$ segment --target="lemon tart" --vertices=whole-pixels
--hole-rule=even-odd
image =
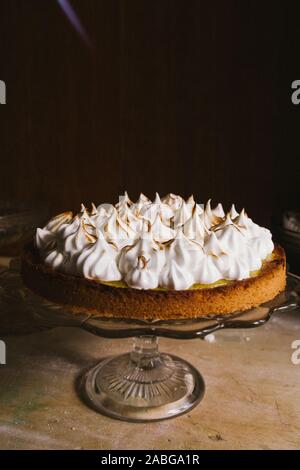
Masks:
[[[270,231],[254,223],[243,210],[237,212],[234,205],[225,213],[220,203],[212,209],[210,201],[203,205],[196,202],[192,196],[187,201],[173,193],[162,198],[157,194],[152,202],[143,194],[133,203],[125,192],[117,204],[102,204],[97,207],[93,204],[89,210],[83,206],[78,214],[65,212],[51,219],[45,227],[37,230],[34,241],[25,247],[22,262],[22,274],[25,284],[36,293],[55,302],[66,305],[73,313],[87,311],[92,315],[147,319],[176,319],[228,314],[249,309],[272,299],[285,288],[286,270],[285,254],[281,246],[274,246]]]

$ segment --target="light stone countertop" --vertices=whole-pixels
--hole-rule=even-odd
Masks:
[[[0,449],[224,449],[300,449],[300,365],[295,365],[291,362],[292,342],[300,339],[300,311],[293,312],[277,314],[266,325],[253,329],[221,331],[215,334],[215,341],[160,339],[161,351],[173,352],[190,362],[202,372],[206,385],[206,393],[202,402],[191,412],[174,419],[152,423],[127,423],[114,420],[96,413],[81,402],[75,387],[76,380],[82,371],[104,356],[129,351],[132,340],[104,339],[74,328],[60,328],[19,336],[1,337],[6,342],[7,364],[0,366]]]

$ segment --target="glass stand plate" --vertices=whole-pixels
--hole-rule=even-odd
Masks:
[[[160,353],[158,349],[158,337],[166,337],[180,339],[203,338],[210,333],[227,328],[251,328],[259,326],[267,322],[274,312],[285,312],[299,307],[300,279],[292,274],[287,274],[287,289],[271,301],[253,309],[224,316],[213,316],[184,320],[145,320],[93,317],[85,312],[72,314],[65,306],[53,303],[35,294],[23,285],[19,272],[19,264],[15,260],[8,271],[0,273],[0,299],[2,308],[9,308],[10,304],[22,306],[31,312],[32,318],[39,324],[40,328],[51,328],[59,326],[80,328],[102,337],[115,338],[134,337],[132,352],[117,356],[105,358],[90,370],[82,375],[80,383],[80,394],[87,404],[97,411],[110,417],[133,422],[161,420],[177,416],[190,410],[200,402],[204,395],[205,385],[201,374],[189,363],[175,355]]]

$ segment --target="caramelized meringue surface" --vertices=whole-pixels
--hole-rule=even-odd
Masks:
[[[186,201],[178,195],[170,194],[161,199],[157,192],[153,202],[142,194],[136,202],[132,202],[126,192],[115,205],[110,204],[92,205],[90,211],[82,205],[80,212],[74,216],[71,212],[65,212],[51,219],[44,228],[37,228],[35,245],[44,264],[57,271],[91,279],[116,287],[131,287],[137,289],[164,289],[178,290],[210,288],[255,276],[259,273],[265,260],[269,260],[274,248],[270,231],[256,224],[249,218],[243,208],[239,214],[233,204],[226,214],[220,203],[212,209],[210,199],[205,205],[195,202],[193,195]]]

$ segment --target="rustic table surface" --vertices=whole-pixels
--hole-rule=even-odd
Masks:
[[[6,312],[0,312],[0,336],[6,345],[6,365],[0,365],[0,449],[277,449],[281,448],[294,449],[300,448],[300,365],[294,365],[291,359],[293,351],[292,344],[295,340],[300,340],[300,311],[277,314],[264,326],[253,329],[219,331],[209,341],[193,340],[188,341],[160,339],[161,351],[173,352],[190,362],[201,371],[206,383],[206,393],[202,402],[193,411],[174,419],[154,423],[140,424],[120,422],[101,415],[90,409],[81,401],[76,388],[81,373],[104,356],[129,351],[131,339],[103,339],[75,328],[59,328],[38,332],[33,324],[26,325],[26,319],[19,311],[15,318],[7,318]],[[23,328],[28,334],[20,334]]]

